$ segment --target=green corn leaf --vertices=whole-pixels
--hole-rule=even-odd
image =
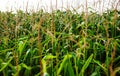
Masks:
[[[28,49],[25,56],[23,60],[24,62],[26,60],[28,55],[30,52],[31,51],[33,50],[29,49]]]
[[[8,48],[10,49],[1,50],[0,53],[1,55],[9,51],[13,50],[13,48]]]
[[[46,73],[47,71],[46,66],[46,62],[43,58],[42,60],[43,69],[43,73]]]
[[[20,41],[28,39],[28,36],[26,36],[24,37],[17,39]]]
[[[43,58],[42,60],[43,70],[43,76],[49,76],[49,74],[47,72],[46,62]]]
[[[93,54],[91,54],[88,59],[87,59],[80,72],[79,76],[84,76],[84,73],[87,68],[92,60],[93,56]]]
[[[31,67],[26,65],[27,64],[21,63],[20,65],[28,70],[31,70]]]
[[[74,74],[74,70],[73,70],[71,62],[69,60],[68,64],[68,68],[69,76],[76,76]]]
[[[42,60],[43,70],[44,76],[48,76],[46,65],[46,61],[47,59],[51,59],[56,58],[56,56],[50,55],[46,55]]]
[[[57,57],[55,56],[54,56],[50,54],[51,55],[47,55],[43,58],[46,60],[47,59],[52,59]]]
[[[2,71],[9,65],[13,58],[10,58],[6,64],[5,62],[3,66],[0,70],[0,73]]]
[[[64,66],[67,62],[66,61],[73,56],[69,54],[67,56],[66,54],[61,64],[60,65],[60,66],[57,72],[57,75],[59,75],[62,70]]]
[[[101,76],[100,73],[100,68],[101,70],[100,66],[96,66],[94,73],[93,71],[92,74],[89,76]]]
[[[26,44],[27,40],[25,41],[26,42],[20,41],[18,45],[19,45],[18,49],[20,56],[21,56]]]
[[[97,76],[97,72],[95,72],[90,75],[91,76]]]
[[[106,68],[100,64],[100,62],[96,60],[92,60],[95,61],[93,62],[99,65],[103,70],[106,74],[108,76],[108,72],[107,68]]]
[[[39,56],[34,56],[33,59],[37,59],[41,57]]]

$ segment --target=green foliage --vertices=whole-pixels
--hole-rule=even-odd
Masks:
[[[60,11],[58,10],[51,13],[43,12],[41,9],[41,11],[29,13],[18,10],[16,14],[14,14],[11,12],[0,12],[0,75],[3,76],[37,76],[41,75],[48,76],[111,76],[120,75],[120,20],[120,11],[114,10],[109,10],[100,15],[101,14],[93,13],[95,12],[90,12],[86,17],[86,13],[77,14],[79,13],[73,13],[73,12],[69,10],[65,11]]]

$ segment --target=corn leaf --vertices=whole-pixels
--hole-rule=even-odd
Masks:
[[[13,58],[10,58],[6,64],[5,62],[3,66],[0,70],[0,73],[2,71],[9,65]]]
[[[79,76],[84,76],[84,73],[87,68],[92,60],[93,54],[91,54],[88,59],[87,59],[80,72]]]

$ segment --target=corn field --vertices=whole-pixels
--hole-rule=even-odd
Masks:
[[[11,12],[0,12],[0,76],[120,76],[120,11],[116,10],[108,10],[100,14],[93,12],[86,13],[84,12],[80,14],[76,12],[73,13],[73,12],[69,10],[63,11],[58,10],[54,11],[51,13],[45,12],[41,10],[37,12],[28,13],[20,10],[15,13],[15,14]]]

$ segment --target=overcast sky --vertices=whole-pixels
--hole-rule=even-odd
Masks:
[[[69,9],[73,10],[73,8],[80,12],[85,10],[86,6],[85,7],[86,1],[86,0],[0,0],[0,11],[11,11],[9,10],[15,11],[20,9],[24,11],[26,10],[26,7],[29,12],[30,10],[35,11],[40,9],[44,9],[46,11],[51,11],[51,9],[58,9],[62,10]],[[117,4],[118,7],[116,8],[120,10],[120,0],[87,0],[87,2],[89,8],[88,8],[89,10],[98,11],[100,12],[104,10],[113,8],[114,6],[114,9]]]

